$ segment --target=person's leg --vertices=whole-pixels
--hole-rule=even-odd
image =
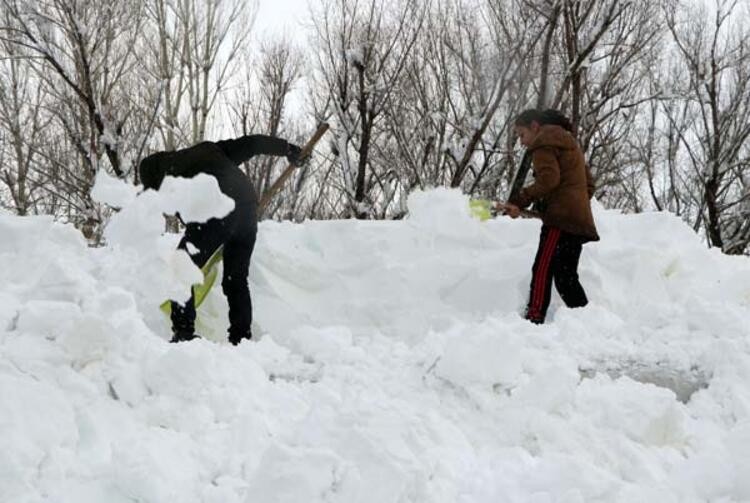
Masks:
[[[188,224],[186,228],[185,235],[179,243],[178,248],[186,251],[195,265],[200,268],[204,265],[213,252],[219,246],[214,243],[211,243],[206,234],[201,227],[194,224]],[[190,340],[196,338],[194,325],[195,325],[196,312],[194,302],[194,298],[191,287],[191,295],[184,305],[172,300],[171,305],[171,317],[173,336],[170,342],[178,342]],[[188,243],[193,246],[188,247]],[[192,249],[193,253],[189,253]]]
[[[587,306],[588,300],[583,288],[579,281],[578,270],[579,261],[582,250],[582,242],[580,237],[571,234],[563,233],[560,238],[555,259],[553,260],[554,278],[556,288],[562,299],[568,307],[573,308]]]
[[[532,271],[532,278],[530,288],[530,294],[526,312],[526,319],[534,323],[540,324],[544,322],[547,310],[549,306],[551,295],[551,288],[553,273],[552,263],[554,259],[561,232],[558,228],[543,226],[541,231],[539,245]]]
[[[239,344],[242,339],[251,339],[252,305],[248,282],[249,267],[251,255],[254,247],[254,235],[252,239],[239,241],[231,240],[224,244],[224,263],[222,287],[229,306],[229,318],[228,341],[235,345]]]

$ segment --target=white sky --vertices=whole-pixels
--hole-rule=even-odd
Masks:
[[[304,17],[308,15],[308,3],[318,1],[316,0],[258,0],[259,9],[255,24],[255,30],[256,34],[261,35],[266,31],[270,33],[279,34],[287,33],[291,35],[299,29],[298,24]]]
[[[308,34],[307,29],[301,25],[309,20],[309,5],[315,6],[321,0],[257,0],[258,6],[258,11],[252,33],[252,38],[257,41],[269,37],[276,37],[285,36],[297,46],[303,48]],[[303,113],[302,97],[301,90],[304,84],[300,81],[289,97],[288,110],[293,117]]]

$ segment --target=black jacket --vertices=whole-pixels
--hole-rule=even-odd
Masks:
[[[215,177],[222,192],[235,201],[235,210],[222,219],[212,219],[199,226],[210,232],[216,240],[225,241],[230,237],[244,237],[250,232],[253,237],[257,228],[257,198],[254,187],[243,172],[239,169],[239,165],[256,155],[262,154],[279,156],[286,155],[289,151],[289,144],[286,140],[264,135],[247,135],[239,138],[214,142],[206,141],[185,149],[169,152],[158,152],[143,159],[138,169],[144,188],[158,190],[165,176],[191,178],[202,172]]]

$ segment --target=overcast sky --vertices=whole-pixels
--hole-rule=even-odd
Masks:
[[[316,2],[317,0],[258,0],[259,8],[255,26],[256,33],[261,34],[266,31],[280,34],[285,33],[294,34],[301,19],[308,14],[308,1]]]

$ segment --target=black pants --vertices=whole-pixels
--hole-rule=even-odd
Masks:
[[[565,304],[571,308],[585,306],[588,302],[585,292],[579,281],[577,270],[583,242],[581,237],[564,232],[555,227],[543,226],[541,232],[539,246],[534,263],[531,283],[529,300],[526,312],[526,318],[535,323],[543,323],[549,306],[551,295],[551,287],[553,279],[557,290]]]
[[[190,255],[193,262],[201,268],[223,242],[223,269],[222,288],[229,304],[229,341],[237,345],[243,338],[251,338],[252,306],[248,282],[248,274],[250,261],[255,242],[255,228],[240,237],[229,237],[225,240],[220,228],[215,228],[205,225],[188,224],[185,235],[179,244],[179,248],[188,250],[188,242],[199,251]],[[187,340],[193,338],[196,313],[192,293],[190,299],[183,305],[173,301],[171,318],[174,335],[173,340]]]

